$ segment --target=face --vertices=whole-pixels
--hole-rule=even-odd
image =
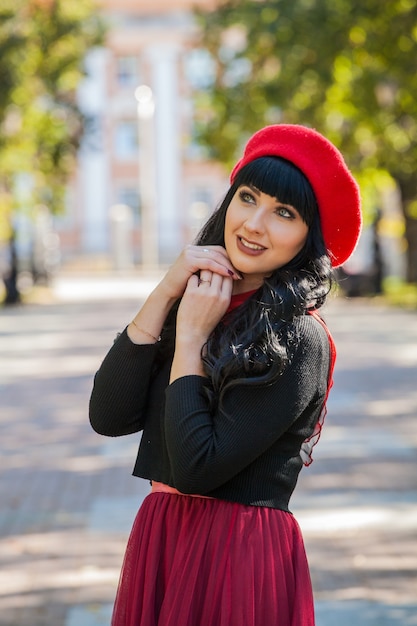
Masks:
[[[267,276],[293,259],[304,246],[308,232],[308,227],[298,212],[293,206],[281,203],[278,199],[262,192],[252,185],[242,185],[237,190],[227,210],[225,222],[225,247],[232,264],[243,276],[244,280],[235,282],[236,288],[240,291],[258,288]]]

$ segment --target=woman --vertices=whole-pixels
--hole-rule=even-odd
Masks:
[[[114,626],[313,626],[314,615],[311,585],[301,532],[287,506],[302,465],[311,463],[311,449],[320,433],[334,359],[331,337],[315,311],[323,305],[332,285],[332,268],[344,263],[355,247],[361,228],[360,200],[357,186],[337,149],[318,132],[298,125],[272,125],[255,133],[231,174],[231,186],[222,204],[205,225],[195,245],[185,249],[114,344],[97,372],[90,404],[90,422],[99,433],[114,436],[143,431],[133,475],[151,480],[152,490],[140,508],[129,539],[112,620]]]

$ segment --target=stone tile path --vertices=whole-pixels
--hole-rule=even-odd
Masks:
[[[87,279],[60,282],[54,298],[46,304],[0,310],[0,626],[108,626],[126,540],[135,512],[149,489],[147,483],[131,476],[138,438],[106,439],[95,434],[88,425],[87,410],[93,375],[117,331],[129,321],[152,282],[108,278],[98,283]],[[417,314],[387,308],[375,302],[336,300],[326,312],[338,346],[338,360],[334,387],[328,406],[327,422],[312,465],[303,471],[291,506],[304,532],[315,592],[318,626],[411,626],[417,623]]]

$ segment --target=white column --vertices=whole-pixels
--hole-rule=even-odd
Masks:
[[[154,97],[151,89],[148,85],[142,84],[134,91],[137,102],[139,148],[139,187],[141,203],[141,258],[142,266],[150,269],[156,267],[159,263],[159,247],[158,220],[156,196],[156,179],[154,116],[155,106]]]
[[[177,61],[179,48],[171,44],[160,44],[147,50],[152,68],[152,89],[155,100],[155,122],[156,160],[156,200],[158,216],[159,258],[161,263],[169,263],[176,257],[182,246],[182,230],[183,212],[180,206],[181,161],[180,138],[180,129],[181,125],[179,108],[178,77]]]
[[[80,148],[78,162],[78,170],[81,183],[81,195],[80,202],[82,209],[81,237],[83,250],[87,252],[107,252],[109,245],[108,191],[109,171],[109,164],[104,145],[104,112],[107,104],[106,83],[106,64],[108,52],[102,48],[97,48],[89,52],[86,61],[88,75],[81,84],[78,95],[79,105],[84,114],[90,117],[93,122],[93,132],[86,135]]]

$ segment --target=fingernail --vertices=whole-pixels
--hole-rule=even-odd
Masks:
[[[232,277],[235,275],[233,271],[229,269],[227,270],[229,275]]]

